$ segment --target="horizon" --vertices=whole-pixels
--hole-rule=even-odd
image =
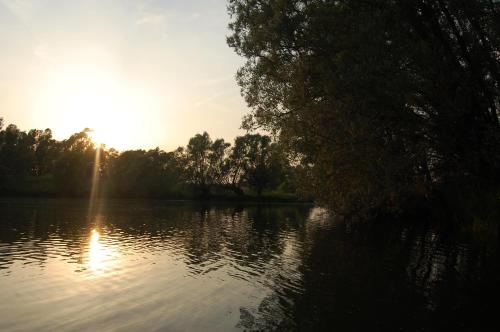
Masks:
[[[184,145],[192,135],[206,131],[213,137],[222,137],[229,141],[245,132],[240,129],[241,119],[247,109],[234,77],[243,60],[226,45],[225,37],[230,33],[227,27],[229,20],[225,1],[191,1],[153,2],[112,1],[105,3],[94,1],[82,3],[55,1],[45,2],[0,0],[0,41],[5,51],[0,56],[0,70],[4,77],[0,91],[0,106],[5,125],[15,124],[22,130],[51,128],[55,139],[62,140],[86,128],[94,129],[96,140],[118,150],[161,148],[168,151]]]

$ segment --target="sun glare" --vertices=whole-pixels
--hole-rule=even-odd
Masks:
[[[88,268],[92,271],[97,275],[101,275],[107,272],[112,269],[116,259],[116,253],[109,247],[103,244],[100,239],[101,236],[98,230],[92,229],[89,242],[88,261]]]
[[[103,139],[102,135],[94,129],[91,130],[91,131],[87,133],[87,134],[95,145],[98,146],[102,145],[103,143],[105,146],[105,139]]]
[[[94,142],[119,149],[125,149],[136,143],[147,132],[141,132],[141,117],[151,106],[151,98],[137,89],[131,88],[125,80],[106,68],[101,68],[89,66],[71,66],[54,72],[50,77],[38,101],[38,108],[42,110],[42,114],[52,114],[59,127],[63,129],[65,136],[87,127],[93,130],[90,135]]]

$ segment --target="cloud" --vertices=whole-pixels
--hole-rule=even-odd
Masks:
[[[201,14],[197,12],[196,12],[192,14],[191,13],[190,18],[191,20],[195,20],[201,17]]]
[[[134,22],[138,25],[150,25],[148,24],[155,25],[163,24],[166,22],[166,18],[164,14],[150,13],[144,13]]]

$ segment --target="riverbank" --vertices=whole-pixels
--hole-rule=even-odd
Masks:
[[[222,193],[217,193],[206,195],[201,195],[191,191],[182,191],[168,195],[121,195],[102,192],[96,196],[100,199],[129,199],[152,200],[184,201],[203,202],[257,203],[296,203],[313,204],[313,199],[304,199],[293,193],[273,192],[265,192],[260,195],[251,193],[236,194],[229,191]],[[86,199],[90,199],[90,192],[78,193],[60,193],[53,191],[7,190],[9,191],[0,191],[0,197],[5,198],[65,198]]]

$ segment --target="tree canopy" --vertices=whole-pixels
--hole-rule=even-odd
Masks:
[[[76,196],[87,197],[92,191],[92,182],[97,179],[101,190],[100,194],[113,197],[148,198],[207,198],[215,196],[226,198],[242,199],[260,196],[264,191],[277,192],[283,196],[295,194],[293,168],[277,143],[267,136],[261,135],[247,135],[236,137],[234,146],[220,138],[213,141],[208,133],[197,134],[190,139],[186,147],[180,147],[173,151],[167,152],[160,149],[117,151],[94,143],[89,136],[90,129],[85,129],[61,141],[53,139],[51,129],[22,131],[12,124],[3,129],[3,119],[0,117],[0,194]]]
[[[252,111],[244,120],[244,127],[251,129],[260,127],[279,135],[280,139],[297,158],[309,189],[318,199],[338,212],[347,214],[381,208],[398,209],[412,196],[428,196],[452,187],[498,194],[500,161],[500,134],[499,119],[500,97],[499,2],[489,0],[372,0],[329,1],[315,0],[230,0],[228,9],[232,19],[228,44],[247,60],[236,76],[243,94]]]

